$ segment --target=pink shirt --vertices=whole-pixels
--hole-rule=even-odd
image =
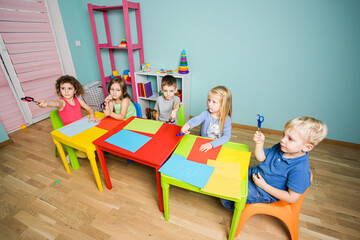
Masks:
[[[81,119],[83,116],[81,112],[81,107],[80,103],[77,98],[74,97],[74,101],[75,105],[72,105],[67,102],[64,98],[60,98],[65,101],[65,107],[62,109],[64,110],[59,111],[59,115],[65,125],[66,125],[77,120]]]

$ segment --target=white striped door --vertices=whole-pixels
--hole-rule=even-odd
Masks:
[[[8,89],[13,88],[15,92],[15,97],[17,100],[18,106],[13,105],[11,109],[15,112],[22,112],[26,123],[30,124],[49,116],[50,108],[42,109],[31,103],[25,103],[18,100],[24,96],[32,96],[35,100],[48,99],[57,99],[55,88],[55,80],[64,73],[63,72],[52,29],[44,0],[29,1],[21,0],[0,0],[0,31],[1,57],[5,65],[5,72],[2,73],[10,79]],[[15,130],[13,125],[7,123],[8,119],[4,115],[3,110],[4,106],[0,106],[0,120],[7,132]],[[0,88],[0,97],[5,96],[6,88]]]

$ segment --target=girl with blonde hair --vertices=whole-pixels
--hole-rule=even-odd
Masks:
[[[231,125],[232,103],[232,98],[230,90],[224,86],[218,86],[211,89],[208,94],[207,106],[207,110],[204,111],[197,116],[191,119],[182,127],[181,132],[186,134],[190,134],[190,129],[197,126],[201,124],[201,136],[216,139],[208,143],[202,145],[199,150],[205,152],[212,148],[214,148],[222,145],[229,141],[231,136]]]

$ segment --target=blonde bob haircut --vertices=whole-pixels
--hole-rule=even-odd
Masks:
[[[210,90],[208,95],[212,94],[215,95],[220,96],[221,102],[220,115],[219,124],[221,133],[222,135],[225,123],[225,121],[227,116],[232,116],[232,96],[230,91],[227,87],[223,86],[219,86],[215,87]]]
[[[319,143],[327,136],[328,130],[327,126],[321,121],[316,119],[312,117],[308,117],[304,116],[303,117],[299,117],[288,121],[285,125],[285,129],[291,129],[297,131],[300,136],[305,143],[309,143],[315,146]]]

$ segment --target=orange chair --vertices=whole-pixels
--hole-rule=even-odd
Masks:
[[[246,204],[241,214],[235,237],[237,237],[242,228],[248,219],[252,216],[258,214],[264,214],[276,217],[283,221],[287,226],[289,230],[292,240],[298,240],[298,223],[301,206],[307,190],[300,196],[300,197],[296,203],[289,203],[281,200],[277,202],[271,203],[264,203]],[[313,176],[311,172],[311,181],[312,183]]]

